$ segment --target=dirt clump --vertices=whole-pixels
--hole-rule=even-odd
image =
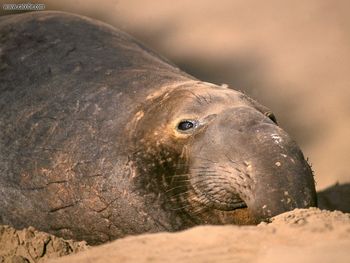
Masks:
[[[50,258],[55,258],[86,250],[88,247],[85,242],[78,242],[71,240],[67,240],[42,232],[38,231],[32,227],[21,230],[17,230],[7,225],[0,225],[0,263],[10,263],[43,262]]]

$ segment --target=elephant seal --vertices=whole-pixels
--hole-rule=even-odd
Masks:
[[[242,93],[232,89],[200,81],[189,75],[145,47],[126,34],[106,24],[80,16],[58,12],[37,12],[4,17],[0,18],[0,193],[0,223],[20,228],[30,226],[67,238],[86,240],[91,244],[98,244],[130,234],[164,231],[175,231],[201,224],[247,224],[256,223],[283,212],[317,205],[313,174],[297,144],[278,126],[272,113],[266,108]]]

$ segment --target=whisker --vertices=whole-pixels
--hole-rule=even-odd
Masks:
[[[192,181],[195,182],[195,179],[198,178],[204,178],[208,180],[212,180],[219,179],[227,180],[235,177],[232,176],[232,177],[223,176],[217,173],[202,173],[201,175],[197,175],[193,176],[193,177]]]
[[[164,176],[166,179],[170,179],[183,178],[188,177],[192,174],[188,173],[184,173],[186,174],[174,174],[176,175],[172,174],[164,174]]]
[[[175,189],[184,188],[188,186],[185,184],[182,185],[180,185],[167,190],[167,191],[164,192],[167,193],[168,193],[175,190]]]
[[[180,179],[182,180],[178,180],[171,182],[174,183],[180,183],[191,182],[191,180],[189,179]]]
[[[227,159],[232,163],[238,165],[238,163],[230,158],[226,152],[225,154],[224,154]]]
[[[232,174],[232,171],[227,170],[226,168],[220,167],[218,167],[222,169],[217,169],[218,172],[222,172],[230,174]]]
[[[208,165],[209,166],[198,166],[192,167],[190,168],[196,170],[197,169],[201,169],[205,170],[210,168],[212,166]]]
[[[210,178],[206,177],[207,178],[201,178],[201,180],[194,180],[194,179],[191,181],[192,185],[198,185],[203,182],[212,183],[222,183],[223,181],[227,181],[227,178],[223,177],[219,177],[215,178],[211,177]]]
[[[201,170],[199,171],[203,174],[208,173],[215,173],[218,171],[214,170]]]
[[[172,212],[173,211],[183,210],[187,208],[192,207],[192,205],[190,204],[187,205],[175,208],[171,208]]]
[[[175,194],[170,196],[169,194],[167,197],[169,199],[171,199],[185,196],[186,195],[191,193],[191,190],[186,190],[188,191],[180,192]]]
[[[191,173],[185,173],[181,174],[169,175],[169,177],[175,177],[173,178],[184,177],[189,177],[187,176],[191,175]]]
[[[199,159],[204,160],[211,163],[219,163],[212,160],[197,156],[193,156],[193,158],[195,158]]]
[[[196,215],[200,214],[204,211],[208,209],[209,208],[204,205],[200,206],[190,212],[195,215]]]

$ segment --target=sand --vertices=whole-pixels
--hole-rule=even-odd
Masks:
[[[276,216],[268,223],[262,223],[257,226],[237,226],[233,225],[219,226],[199,226],[182,232],[170,233],[145,234],[137,236],[131,236],[114,241],[110,243],[94,247],[88,247],[85,242],[68,241],[30,228],[22,230],[16,230],[8,226],[0,226],[0,262],[54,262],[58,263],[69,262],[75,263],[80,262],[199,262],[304,262],[313,262],[318,263],[327,262],[348,263],[350,256],[350,214],[337,211],[320,210],[316,208],[299,209]]]
[[[15,263],[34,262],[43,262],[50,258],[59,257],[87,249],[86,242],[77,242],[70,240],[65,240],[43,232],[40,232],[31,227],[21,230],[17,230],[9,226],[0,225],[0,263],[11,262]]]

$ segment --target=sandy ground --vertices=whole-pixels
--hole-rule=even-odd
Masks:
[[[47,234],[35,231],[31,228],[21,231],[16,231],[8,227],[0,227],[0,262],[54,262],[58,263],[69,262],[75,263],[82,262],[189,262],[197,263],[202,262],[287,262],[297,262],[320,263],[327,262],[348,263],[350,254],[350,214],[343,213],[338,211],[333,212],[314,208],[300,209],[285,213],[273,218],[271,223],[262,223],[257,226],[201,226],[177,233],[168,233],[148,234],[127,237],[107,244],[87,249],[86,244],[81,242],[65,241]],[[71,254],[72,255],[58,259],[56,257]],[[8,239],[7,246],[3,241]]]
[[[350,182],[348,167],[350,155],[350,37],[350,0],[310,0],[306,1],[252,0],[223,0],[219,1],[209,0],[150,0],[146,1],[138,0],[37,0],[36,2],[45,3],[47,9],[78,13],[103,20],[131,34],[187,71],[200,79],[217,83],[227,83],[236,89],[243,90],[273,110],[280,123],[298,142],[313,165],[316,177],[318,190],[323,189],[337,182],[343,183]],[[0,0],[0,2],[24,2],[20,0],[14,1]]]
[[[309,209],[307,210],[297,210],[280,215],[274,218],[271,224],[264,223],[257,226],[203,226],[177,233],[169,233],[149,234],[121,239],[105,245],[99,246],[78,254],[48,262],[70,262],[74,263],[83,262],[190,262],[272,262],[333,262],[342,263],[349,262],[350,234],[350,215],[339,212],[322,211],[317,209]]]

